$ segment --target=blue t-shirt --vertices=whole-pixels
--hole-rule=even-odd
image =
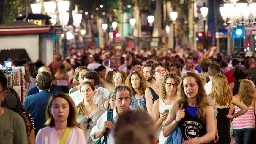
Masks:
[[[63,92],[61,88],[61,87],[58,86],[53,84],[50,89],[50,92],[55,95],[56,94],[62,93]],[[36,86],[32,88],[31,88],[28,93],[28,95],[32,95],[40,92],[39,91],[39,90],[37,86]]]
[[[52,95],[52,93],[47,90],[42,90],[42,91],[36,94],[30,95],[26,97],[24,104],[25,109],[30,113],[34,120],[34,125],[37,130],[37,131],[42,128],[44,127],[44,123],[46,122],[46,117],[45,115],[46,109],[49,99]]]

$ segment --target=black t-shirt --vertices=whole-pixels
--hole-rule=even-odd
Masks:
[[[188,112],[186,107],[188,106],[184,105],[185,113],[185,117],[180,121],[179,126],[181,130],[184,140],[187,140],[203,136],[207,133],[206,128],[206,122],[201,119],[200,120],[197,116],[195,117],[191,116]]]

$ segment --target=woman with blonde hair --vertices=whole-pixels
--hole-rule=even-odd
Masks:
[[[56,94],[58,95],[53,95],[49,100],[48,105],[46,111],[46,122],[45,124],[47,127],[40,129],[36,137],[36,144],[57,144],[55,143],[64,144],[84,144],[86,143],[85,138],[84,132],[79,127],[78,129],[79,124],[76,120],[76,110],[75,105],[73,101],[69,95],[63,94]]]
[[[224,75],[220,74],[218,74],[213,76],[212,81],[212,87],[210,95],[209,95],[212,99],[213,104],[217,111],[217,117],[216,115],[217,123],[217,127],[219,139],[217,142],[219,144],[230,144],[231,139],[230,138],[230,120],[239,116],[243,114],[247,111],[247,106],[242,103],[235,97],[233,97],[231,90],[229,87],[227,79]],[[240,108],[240,110],[233,114],[229,114],[231,104],[236,106]]]
[[[184,144],[188,144],[192,143],[194,144],[205,143],[209,143],[213,141],[215,137],[216,129],[214,118],[214,112],[213,108],[209,103],[202,83],[198,75],[194,73],[188,72],[182,79],[178,89],[177,97],[178,95],[178,100],[174,102],[170,108],[166,123],[163,128],[163,133],[165,137],[169,136],[178,126],[181,131],[184,140]]]
[[[132,92],[132,96],[130,104],[130,108],[134,109],[138,109],[147,110],[146,105],[145,91],[147,87],[147,84],[145,79],[142,74],[138,71],[134,71],[130,73],[126,79],[126,85],[130,88]]]
[[[160,89],[161,95],[160,93],[160,97],[158,100],[157,99],[153,105],[153,110],[152,114],[153,118],[156,123],[156,128],[160,130],[159,137],[159,143],[162,144],[166,141],[167,138],[164,137],[162,132],[161,127],[164,123],[168,115],[169,111],[169,109],[173,103],[173,102],[177,100],[176,94],[177,92],[177,86],[179,85],[180,79],[176,74],[167,74],[164,79],[162,85]]]
[[[250,80],[246,79],[242,79],[240,83],[238,94],[235,96],[237,99],[248,107],[248,111],[244,114],[239,117],[234,118],[232,122],[233,131],[236,139],[237,144],[248,144],[249,142],[249,138],[253,130],[254,128],[255,130],[255,124],[256,104],[256,91],[254,85],[254,83]],[[240,108],[236,106],[234,107],[232,106],[231,112],[233,112],[233,110],[236,112],[240,111]]]

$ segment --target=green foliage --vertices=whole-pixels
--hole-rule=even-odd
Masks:
[[[3,19],[2,24],[7,24],[13,22],[16,17],[18,17],[19,14],[22,13],[22,12],[25,8],[25,4],[23,0],[5,0],[4,10],[3,13],[4,13],[3,15]]]

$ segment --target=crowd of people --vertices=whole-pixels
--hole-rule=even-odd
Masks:
[[[255,87],[256,77],[256,68],[255,57],[234,54],[230,57],[221,53],[217,53],[213,47],[206,51],[199,51],[188,49],[171,50],[137,49],[123,51],[119,49],[110,50],[94,49],[72,49],[67,57],[63,57],[59,54],[54,54],[54,61],[46,67],[40,60],[34,63],[23,60],[17,60],[12,63],[16,66],[25,66],[25,87],[27,95],[23,104],[20,100],[19,96],[13,89],[7,86],[7,79],[5,73],[0,72],[0,143],[29,144],[53,144],[57,143],[64,144],[138,144],[194,144],[207,143],[228,144],[232,143],[230,138],[234,138],[237,144],[256,144],[255,137],[256,91]]]

